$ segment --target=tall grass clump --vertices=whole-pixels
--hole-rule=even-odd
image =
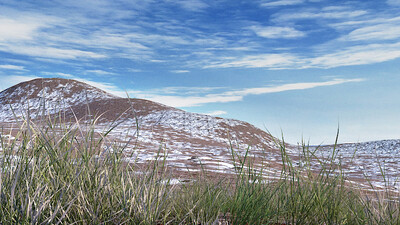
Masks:
[[[318,158],[313,150],[304,142],[300,147],[300,154],[296,162],[289,154],[284,140],[275,140],[281,154],[281,171],[273,180],[263,171],[269,168],[256,166],[250,148],[240,153],[231,146],[231,155],[235,170],[233,177],[220,178],[210,174],[205,168],[200,175],[191,177],[190,182],[176,184],[166,164],[167,156],[161,148],[156,159],[144,166],[125,161],[126,147],[106,138],[113,128],[97,133],[98,116],[85,122],[66,122],[61,116],[48,118],[39,121],[23,120],[17,130],[11,130],[15,139],[6,138],[5,131],[1,131],[0,174],[0,224],[246,224],[400,224],[398,194],[387,190],[383,192],[373,191],[367,192],[352,186],[348,182],[339,162],[336,144],[329,158]]]
[[[166,178],[164,168],[158,164],[148,168],[148,172],[138,174],[133,165],[128,164],[123,161],[123,149],[111,143],[105,144],[105,136],[95,132],[96,119],[82,126],[79,122],[69,124],[49,118],[46,124],[37,125],[32,121],[24,121],[18,130],[14,140],[8,140],[2,139],[2,148],[0,164],[0,224],[56,224],[60,223],[95,224],[153,224],[165,221],[170,212],[169,195],[173,189],[170,185],[159,181]]]
[[[347,180],[338,157],[338,152],[336,143],[332,149],[331,156],[323,159],[317,157],[315,153],[319,148],[313,150],[303,142],[300,148],[300,156],[296,165],[287,152],[287,146],[282,137],[282,141],[275,139],[276,145],[280,148],[282,163],[280,179],[266,180],[262,169],[255,168],[249,155],[249,149],[242,157],[233,150],[232,154],[237,176],[224,205],[224,212],[229,215],[228,219],[233,224],[399,224],[399,193],[391,193],[389,189],[383,192],[384,197],[380,196],[378,191],[368,193],[350,184]],[[315,169],[316,164],[320,169]]]

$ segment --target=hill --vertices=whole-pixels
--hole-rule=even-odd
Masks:
[[[15,123],[23,117],[27,117],[28,111],[30,119],[39,120],[44,115],[56,116],[61,115],[65,121],[74,123],[78,120],[80,124],[87,124],[94,118],[99,118],[96,122],[96,131],[101,134],[114,127],[107,137],[111,142],[123,145],[127,156],[124,160],[130,162],[146,163],[155,159],[160,150],[168,155],[166,163],[180,174],[198,172],[203,168],[216,173],[233,174],[235,169],[232,163],[232,149],[243,156],[247,149],[254,160],[254,167],[259,168],[263,167],[264,174],[270,178],[277,178],[282,165],[281,152],[274,142],[275,138],[266,132],[246,122],[232,119],[228,119],[188,112],[144,99],[118,97],[85,83],[69,79],[51,78],[41,78],[18,84],[0,92],[0,125],[6,130],[12,127],[19,127]],[[387,177],[397,177],[400,168],[399,163],[400,140],[386,140],[373,142],[341,144],[336,146],[319,146],[315,154],[319,159],[329,159],[335,147],[337,152],[336,160],[343,168],[343,172],[353,179],[359,181],[364,180],[365,176],[370,177],[373,184],[378,187],[382,187],[380,176],[379,164],[384,166]],[[297,166],[302,167],[303,146],[295,146],[287,144],[286,152]],[[321,169],[321,164],[316,161],[312,168],[316,171]],[[310,147],[314,151],[317,147]]]
[[[108,128],[113,124],[119,124],[108,136],[118,143],[128,143],[126,151],[135,151],[132,160],[146,161],[155,157],[160,147],[168,153],[169,163],[183,171],[190,169],[197,170],[200,162],[213,169],[220,171],[233,170],[233,166],[230,162],[231,156],[230,143],[237,150],[243,152],[249,147],[252,155],[267,156],[270,162],[279,161],[280,154],[273,141],[273,137],[264,131],[248,123],[241,121],[188,112],[151,101],[133,98],[129,99],[115,96],[97,88],[75,80],[55,78],[40,78],[18,84],[5,90],[0,93],[0,122],[12,124],[16,119],[27,115],[28,109],[31,119],[37,119],[44,115],[55,115],[61,112],[66,121],[74,121],[78,118],[82,124],[91,119],[87,115],[100,116],[96,127],[99,132]]]

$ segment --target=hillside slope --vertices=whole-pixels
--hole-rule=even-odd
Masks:
[[[14,122],[19,121],[29,113],[29,117],[36,121],[44,115],[61,115],[67,123],[77,123],[86,124],[94,118],[98,118],[96,125],[96,131],[103,134],[112,127],[112,131],[106,136],[111,143],[122,144],[127,157],[123,160],[143,163],[154,160],[160,151],[167,154],[167,164],[180,174],[199,172],[203,168],[216,173],[234,173],[231,151],[232,149],[242,155],[249,149],[250,156],[254,156],[254,167],[263,168],[264,174],[269,178],[277,178],[282,164],[280,149],[274,143],[275,138],[264,131],[248,123],[241,121],[188,112],[144,99],[130,99],[117,97],[104,91],[84,83],[74,80],[54,78],[48,79],[43,78],[21,83],[0,92],[0,126],[4,128],[2,136],[7,136],[7,129],[19,126]],[[335,147],[338,152],[336,160],[343,168],[343,172],[352,179],[359,181],[364,180],[366,175],[371,178],[371,183],[377,187],[382,187],[379,165],[383,165],[387,176],[392,178],[400,176],[400,140],[388,140],[355,144],[342,144]],[[294,165],[302,166],[302,146],[287,145],[286,153],[290,155]],[[320,146],[314,155],[321,159],[329,159],[335,146]],[[313,170],[317,171],[322,168],[316,159],[311,166]],[[369,188],[368,184],[364,184],[364,188]],[[316,148],[310,147],[311,151]]]
[[[74,121],[78,119],[83,123],[90,119],[88,115],[100,117],[96,127],[97,131],[102,132],[113,124],[118,124],[109,135],[109,139],[122,143],[128,142],[126,150],[137,152],[133,158],[142,161],[154,158],[160,148],[168,152],[169,162],[174,165],[181,165],[182,170],[188,169],[189,161],[198,166],[199,162],[211,164],[218,169],[232,169],[230,145],[231,143],[236,150],[244,152],[249,146],[253,155],[270,155],[269,160],[279,161],[279,154],[270,135],[248,123],[241,121],[188,112],[143,99],[130,99],[117,97],[84,83],[73,80],[54,78],[49,79],[41,78],[18,84],[1,92],[0,97],[0,121],[11,123],[15,120],[15,114],[17,117],[26,116],[28,107],[31,118],[36,119],[43,115],[55,114],[61,112],[67,121]]]

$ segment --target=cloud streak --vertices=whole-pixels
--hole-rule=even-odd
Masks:
[[[0,69],[14,70],[25,71],[26,69],[22,66],[15,65],[11,65],[7,64],[8,65],[0,65]]]
[[[205,65],[204,68],[255,68],[280,69],[294,69],[317,68],[331,68],[343,66],[360,65],[379,63],[400,58],[400,42],[395,43],[390,43],[374,44],[353,46],[337,50],[331,53],[319,55],[312,57],[305,57],[298,54],[283,53],[279,54],[270,54],[246,56],[242,58],[236,58],[222,59],[219,61],[214,62],[210,65]]]
[[[300,4],[304,2],[304,0],[277,0],[275,1],[265,1],[261,3],[261,6],[268,7],[275,7],[282,6],[295,5]]]
[[[315,8],[304,9],[299,12],[298,11],[294,12],[294,11],[278,13],[273,15],[273,21],[278,22],[297,21],[301,20],[320,19],[350,19],[359,17],[367,14],[368,12],[365,10],[356,10],[344,7],[327,7],[320,9],[313,9]]]
[[[201,11],[207,8],[208,6],[209,5],[204,2],[199,0],[175,0],[174,2],[179,5],[183,8],[190,11]]]
[[[175,73],[179,73],[177,74],[182,73],[188,73],[191,71],[187,70],[172,70],[169,72]]]
[[[291,27],[286,27],[268,26],[264,27],[256,26],[251,27],[251,28],[257,35],[261,37],[274,39],[281,38],[285,38],[283,39],[290,38],[295,38],[304,37],[306,34],[303,32],[295,29]]]
[[[338,85],[346,83],[361,82],[365,79],[334,79],[334,80],[322,82],[312,82],[294,83],[268,87],[246,88],[246,89],[231,91],[227,91],[219,93],[208,94],[200,96],[190,96],[185,94],[184,96],[155,94],[142,92],[136,92],[133,97],[143,98],[175,107],[191,107],[200,106],[205,104],[216,103],[222,103],[242,101],[244,97],[251,95],[258,95],[290,91],[311,89],[313,88],[329,86]]]
[[[233,67],[252,68],[260,68],[279,69],[292,68],[296,68],[300,60],[297,56],[289,53],[284,53],[280,54],[271,54],[253,55],[247,56],[240,58],[233,58],[223,59],[219,62],[214,62],[209,65],[205,65],[204,68],[229,68]]]

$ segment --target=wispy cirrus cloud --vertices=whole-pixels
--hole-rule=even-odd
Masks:
[[[228,91],[217,93],[208,94],[200,95],[192,95],[185,93],[181,93],[181,95],[168,95],[160,93],[156,94],[136,91],[134,94],[134,97],[147,99],[165,104],[170,106],[177,107],[189,107],[200,106],[205,104],[216,103],[222,103],[242,101],[245,96],[253,95],[257,95],[289,91],[310,89],[313,88],[328,86],[338,85],[346,83],[359,82],[365,81],[362,79],[333,79],[333,80],[322,82],[314,82],[294,83],[275,86],[264,87],[248,88],[243,89],[239,90]]]
[[[137,27],[125,28],[123,23],[119,25],[126,29],[103,26],[104,21],[96,18],[89,18],[80,14],[75,11],[70,12],[76,19],[68,19],[68,15],[64,18],[52,15],[48,15],[37,12],[31,12],[21,11],[4,7],[0,7],[0,13],[5,12],[0,18],[0,37],[0,51],[33,57],[66,60],[114,58],[125,58],[138,60],[140,59],[144,60],[149,59],[154,49],[144,46],[151,40],[156,42],[163,38],[163,43],[172,42],[178,42],[168,35],[150,35]]]
[[[309,67],[314,67],[331,68],[340,66],[355,65],[363,65],[383,62],[400,58],[400,17],[388,14],[377,17],[367,16],[363,18],[355,18],[352,20],[329,24],[333,28],[340,34],[337,38],[315,47],[314,46],[314,51],[321,53],[315,57],[309,59]]]
[[[101,69],[102,62],[118,61],[155,64],[168,62],[171,67],[163,70],[175,73],[185,73],[194,68],[256,68],[279,69],[326,68],[345,65],[360,65],[388,60],[397,58],[397,46],[391,42],[393,57],[380,57],[380,52],[386,50],[389,43],[376,43],[372,41],[389,41],[396,42],[400,37],[400,26],[393,15],[387,15],[387,22],[378,22],[379,17],[371,17],[368,10],[347,3],[342,6],[320,3],[324,7],[318,8],[313,4],[305,5],[311,1],[291,0],[257,1],[253,4],[259,8],[260,4],[264,6],[263,10],[270,10],[274,12],[267,21],[253,21],[233,15],[229,20],[232,24],[228,23],[215,24],[208,20],[201,21],[199,17],[171,19],[171,14],[161,7],[183,11],[188,10],[192,13],[206,14],[208,9],[220,4],[198,0],[180,1],[165,1],[158,6],[146,1],[143,6],[136,6],[137,1],[129,3],[124,1],[113,4],[109,1],[100,0],[95,3],[57,2],[61,5],[52,13],[45,14],[40,10],[23,11],[15,8],[11,11],[6,7],[0,7],[0,32],[0,51],[52,63],[65,62],[80,64],[83,60],[89,68],[94,68],[107,72],[106,69]],[[157,12],[157,17],[155,21],[144,15],[150,10]],[[316,42],[313,37],[318,35],[322,32],[321,36],[330,38],[325,40]],[[57,16],[61,9],[67,11],[65,18]],[[304,26],[303,20],[313,21],[313,26]],[[379,53],[377,59],[367,59],[374,52]],[[291,44],[298,38],[304,38],[304,43]],[[294,5],[278,11],[272,7]],[[172,68],[189,68],[182,70],[176,70]],[[334,56],[343,57],[335,61]],[[92,12],[91,17],[86,16],[88,12]],[[13,27],[12,32],[4,32]],[[93,74],[102,75],[106,74],[93,72]],[[381,46],[371,47],[373,43]],[[274,46],[268,49],[264,46]],[[110,19],[104,21],[105,16]],[[362,46],[358,41],[363,41]]]
[[[90,58],[95,59],[105,58],[106,55],[88,51],[73,49],[67,49],[51,47],[42,46],[42,47],[37,46],[19,45],[4,45],[0,47],[0,51],[4,51],[6,52],[28,56],[43,58],[60,59],[65,59],[70,60]]]
[[[335,29],[337,33],[337,37],[326,42],[318,45],[311,46],[307,52],[295,52],[290,49],[283,50],[279,53],[267,54],[251,54],[238,56],[224,57],[214,60],[203,66],[205,68],[250,68],[283,69],[325,68],[330,68],[354,65],[364,65],[378,63],[392,60],[400,58],[400,17],[396,16],[385,15],[380,17],[365,16],[360,18],[355,17],[350,20],[345,20],[338,15],[336,22],[326,22],[327,26],[331,29]],[[351,11],[349,7],[326,7],[321,12],[335,12],[342,11],[346,16]],[[296,14],[295,17],[306,18]],[[321,14],[312,14],[315,16],[321,16]]]
[[[342,66],[357,65],[362,65],[383,62],[395,59],[400,58],[400,42],[392,44],[388,43],[384,44],[373,44],[356,46],[352,46],[342,50],[312,58],[308,62],[305,66],[305,68],[330,68]]]
[[[205,94],[218,91],[226,88],[222,87],[194,87],[174,86],[169,86],[171,87],[166,87],[154,89],[147,90],[146,92],[158,95],[164,95],[169,94],[167,95],[176,94],[180,94],[184,93],[186,95],[194,95]]]
[[[96,70],[86,70],[85,73],[90,73],[100,75],[115,75],[115,73],[111,72],[98,69],[94,69]]]
[[[25,70],[24,66],[13,65],[7,64],[5,65],[0,65],[0,69],[14,70],[25,71],[26,69]]]
[[[372,25],[361,27],[354,30],[349,33],[349,34],[342,37],[343,40],[356,41],[366,41],[373,40],[371,41],[382,40],[388,40],[399,39],[400,37],[400,21],[396,21],[396,23],[380,23]]]
[[[334,79],[334,80],[322,82],[310,82],[298,83],[286,84],[273,87],[267,87],[249,88],[237,91],[232,91],[223,93],[226,95],[238,95],[243,96],[252,95],[256,95],[272,93],[282,92],[286,91],[301,90],[309,89],[319,87],[329,86],[343,84],[343,83],[360,82],[365,80],[363,79]]]
[[[135,61],[162,62],[169,60],[177,60],[173,57],[181,57],[186,49],[191,49],[201,47],[227,47],[224,39],[215,37],[199,32],[194,29],[171,20],[159,24],[152,21],[146,22],[147,18],[137,19],[135,10],[125,11],[117,4],[113,5],[108,1],[101,1],[92,5],[84,3],[88,8],[77,7],[75,4],[59,3],[65,5],[66,17],[59,17],[55,15],[49,15],[38,12],[29,12],[12,9],[13,13],[9,13],[9,8],[0,6],[0,13],[5,12],[0,19],[0,34],[0,51],[29,57],[55,60],[99,60],[107,58],[120,59],[127,59]],[[176,4],[187,10],[198,11],[208,7],[203,1],[197,0],[170,2],[170,6]],[[96,9],[93,17],[88,17],[82,13],[91,8]],[[108,20],[118,26],[106,26],[103,15],[108,15]],[[134,22],[120,22],[121,19],[128,19]],[[121,15],[117,16],[115,12],[121,11]],[[169,54],[159,54],[166,51],[167,49]],[[162,13],[159,17],[165,17]]]
[[[388,43],[350,46],[337,50],[333,50],[334,46],[325,47],[330,49],[317,54],[313,57],[295,54],[286,53],[276,54],[252,55],[239,58],[231,58],[225,59],[223,58],[218,61],[205,65],[204,68],[265,68],[274,70],[289,69],[321,68],[331,68],[343,66],[358,65],[363,65],[383,62],[395,59],[400,58],[400,42],[396,43]]]
[[[188,73],[191,71],[187,70],[173,70],[169,72],[176,73]]]
[[[179,5],[183,8],[190,11],[200,11],[206,9],[208,6],[208,4],[203,1],[199,0],[175,0],[173,2]]]
[[[307,8],[303,9],[299,12],[300,11],[286,11],[274,14],[273,17],[273,21],[279,22],[294,21],[298,20],[315,19],[349,19],[358,17],[364,15],[368,13],[366,10],[354,9],[347,7],[337,6],[332,7],[325,7],[321,9],[311,8]]]
[[[48,43],[46,40],[48,29],[55,26],[62,24],[64,20],[51,16],[47,16],[39,14],[29,13],[22,13],[17,16],[7,17],[4,14],[0,19],[0,29],[1,33],[0,38],[0,51],[8,52],[10,53],[38,57],[64,59],[91,58],[104,58],[104,54],[95,53],[90,51],[68,48],[65,46],[54,47],[54,43]]]
[[[275,39],[284,38],[282,39],[291,38],[297,38],[306,36],[305,32],[303,32],[291,27],[268,26],[252,26],[250,29],[254,31],[258,36],[266,38]]]
[[[223,58],[219,61],[213,62],[208,65],[205,65],[204,68],[233,68],[237,67],[248,68],[263,68],[276,69],[295,68],[300,66],[298,66],[300,59],[296,55],[288,53],[282,53],[280,54],[271,54],[251,55],[242,57],[234,58],[236,57]]]
[[[273,0],[271,1],[265,1],[261,2],[261,6],[268,7],[275,7],[282,6],[295,5],[299,4],[304,3],[304,0]]]
[[[29,20],[22,22],[21,19],[27,19],[25,18],[21,18],[17,19],[4,17],[0,17],[0,42],[5,42],[21,40],[31,40],[38,29],[46,26],[46,24],[39,21],[35,21]]]

